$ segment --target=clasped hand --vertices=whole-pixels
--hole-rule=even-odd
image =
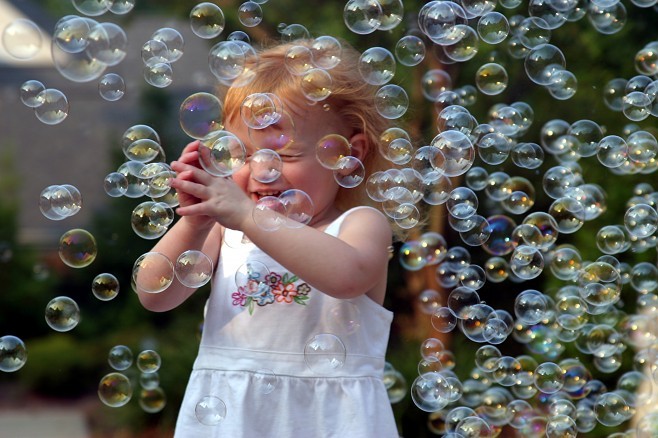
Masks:
[[[203,228],[210,228],[216,221],[228,228],[239,230],[243,228],[244,221],[250,217],[255,204],[231,178],[224,178],[211,175],[201,168],[199,162],[199,141],[195,141],[185,147],[178,160],[171,162],[171,168],[177,172],[177,177],[171,180],[170,186],[177,191],[180,205],[176,211],[179,215],[186,217],[198,227]]]

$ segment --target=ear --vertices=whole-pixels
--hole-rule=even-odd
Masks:
[[[351,155],[358,159],[362,161],[367,157],[370,152],[370,145],[367,136],[363,133],[359,132],[359,133],[353,135],[349,140],[351,147]]]

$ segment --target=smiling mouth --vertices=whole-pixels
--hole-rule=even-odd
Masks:
[[[256,201],[268,196],[277,197],[283,192],[280,191],[260,191],[256,192],[252,192],[251,197]]]

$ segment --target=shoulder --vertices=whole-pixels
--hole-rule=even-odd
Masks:
[[[369,235],[377,234],[388,240],[391,240],[392,232],[390,222],[383,213],[373,207],[365,206],[361,206],[350,209],[343,213],[343,219],[340,228],[340,234],[351,232],[357,232]]]

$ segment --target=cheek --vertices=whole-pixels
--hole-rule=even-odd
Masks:
[[[246,164],[240,168],[240,169],[233,173],[231,177],[236,184],[244,190],[246,189],[250,173],[250,170],[248,164]]]

